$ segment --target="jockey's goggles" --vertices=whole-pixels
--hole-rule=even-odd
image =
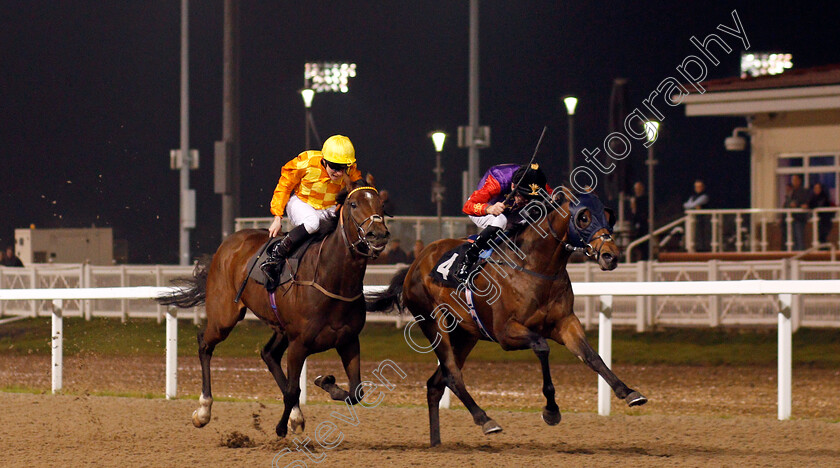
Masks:
[[[334,170],[335,171],[345,171],[351,166],[347,164],[336,163],[328,161],[325,158],[323,161],[325,165]]]

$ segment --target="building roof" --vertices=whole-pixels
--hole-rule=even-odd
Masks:
[[[766,89],[789,88],[807,86],[835,85],[840,83],[840,63],[815,67],[789,70],[777,75],[767,75],[746,78],[732,77],[705,81],[699,84],[709,92],[738,91]]]
[[[702,93],[691,93],[683,97],[682,102],[685,106],[687,116],[743,116],[777,112],[840,110],[840,63],[810,68],[790,70],[778,75],[769,75],[745,78],[735,77],[704,81],[699,85],[706,90]],[[684,84],[685,89],[694,91],[688,85]]]

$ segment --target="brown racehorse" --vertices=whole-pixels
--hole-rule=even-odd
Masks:
[[[318,377],[315,382],[337,400],[348,400],[352,404],[357,403],[363,394],[360,382],[360,348],[358,336],[364,325],[366,316],[362,284],[368,259],[377,256],[386,246],[389,234],[384,221],[381,201],[375,189],[357,181],[338,196],[337,227],[319,243],[313,243],[301,259],[295,280],[276,289],[276,311],[264,287],[253,281],[248,281],[239,303],[235,302],[237,292],[247,275],[246,265],[268,239],[267,230],[243,229],[226,238],[215,253],[208,269],[199,265],[193,279],[187,280],[188,286],[175,294],[161,298],[159,302],[186,308],[205,303],[207,319],[204,330],[198,332],[198,351],[202,372],[202,391],[199,408],[193,413],[192,420],[195,427],[202,427],[210,421],[212,401],[210,363],[215,346],[224,340],[249,309],[275,332],[260,354],[284,395],[284,412],[276,428],[278,437],[285,437],[290,416],[293,430],[304,425],[305,421],[298,405],[300,392],[299,380],[302,367],[307,356],[334,348],[338,351],[349,380],[349,392],[338,387],[333,376]],[[281,367],[281,357],[288,348],[286,374]]]
[[[607,218],[612,215],[593,195],[574,197],[574,204],[566,200],[561,189],[552,198],[530,203],[524,210],[529,220],[528,226],[517,233],[508,245],[497,249],[479,274],[474,274],[469,280],[478,321],[473,319],[464,304],[462,290],[443,286],[429,276],[443,254],[461,244],[464,240],[446,239],[430,244],[409,267],[396,275],[387,290],[369,299],[368,310],[385,310],[399,300],[413,314],[431,345],[424,353],[433,348],[440,364],[427,383],[427,401],[429,410],[431,446],[440,445],[439,402],[447,386],[461,400],[485,434],[501,431],[501,427],[478,406],[466,389],[461,371],[469,354],[480,338],[497,341],[504,350],[532,349],[540,361],[543,380],[543,393],[547,402],[541,417],[549,425],[557,425],[561,419],[549,370],[547,338],[565,346],[608,382],[617,396],[632,406],[645,404],[646,398],[620,381],[587,342],[580,322],[574,313],[574,297],[566,266],[575,244],[598,262],[602,270],[613,270],[617,265],[619,250],[611,238],[613,220]],[[521,251],[517,255],[511,244]]]

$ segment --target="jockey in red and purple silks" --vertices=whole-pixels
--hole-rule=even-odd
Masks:
[[[538,190],[542,188],[551,194],[551,188],[547,186],[545,176],[538,164],[525,165],[509,164],[502,164],[489,168],[480,181],[477,188],[464,205],[463,210],[477,226],[483,229],[472,245],[465,254],[466,259],[455,276],[463,280],[477,260],[481,251],[487,249],[490,241],[499,231],[508,227],[509,221],[504,212],[506,208],[504,201],[511,192],[517,187],[513,199],[513,209],[524,207],[530,199],[539,197]]]

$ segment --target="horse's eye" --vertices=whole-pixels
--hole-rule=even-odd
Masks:
[[[578,227],[582,229],[586,228],[590,223],[590,219],[588,213],[589,212],[582,212],[578,217]]]
[[[357,208],[357,204],[355,202],[351,202],[350,205],[352,209],[353,207],[353,209]]]

